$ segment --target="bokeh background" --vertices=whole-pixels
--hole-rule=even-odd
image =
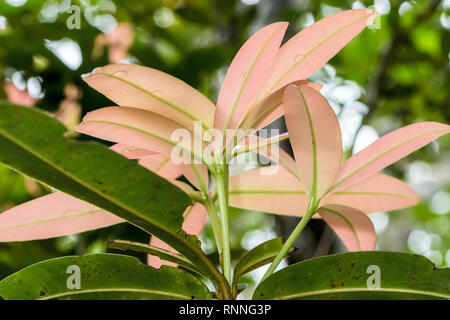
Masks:
[[[341,123],[346,157],[358,151],[385,133],[414,122],[429,120],[450,123],[450,1],[421,1],[381,0],[371,1],[233,0],[158,0],[140,1],[0,0],[0,98],[51,111],[70,128],[79,122],[82,115],[91,110],[110,105],[110,101],[83,83],[81,75],[110,62],[135,63],[159,69],[182,79],[215,101],[228,67],[234,55],[249,36],[264,25],[281,20],[291,22],[285,40],[322,17],[345,9],[374,7],[381,15],[375,28],[365,30],[326,65],[312,76],[311,80],[324,83],[322,93],[328,98]],[[377,249],[417,253],[427,256],[438,266],[450,266],[450,137],[446,136],[384,170],[389,174],[403,179],[420,194],[420,204],[412,208],[391,212],[381,212],[370,215],[375,225],[378,237]],[[148,242],[148,235],[127,223],[112,227],[55,239],[17,243],[0,243],[0,279],[35,262],[64,255],[105,252],[108,238],[117,238]],[[286,237],[298,222],[295,218],[277,217],[265,213],[234,210],[231,222],[233,257],[238,258],[240,254],[265,240],[281,235]],[[299,249],[284,264],[326,254],[346,251],[333,232],[320,221],[312,221],[295,244]],[[0,212],[51,191],[47,188],[0,165]],[[216,258],[211,229],[207,228],[201,237],[203,248],[211,257]],[[73,18],[72,4],[80,9],[80,29],[69,28],[78,22]],[[260,269],[245,279],[250,284],[262,275]],[[87,139],[73,133],[74,138]],[[284,127],[281,120],[275,125]]]

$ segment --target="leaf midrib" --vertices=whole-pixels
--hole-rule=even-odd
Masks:
[[[256,64],[256,63],[262,52],[268,43],[269,41],[273,36],[281,27],[277,28],[268,36],[259,50],[256,56],[253,60],[248,70],[245,75],[244,80],[239,89],[239,91],[237,96],[234,102],[230,113],[227,118],[224,129],[225,130],[227,129],[229,125],[234,114],[234,112],[239,101],[244,88],[246,86],[248,79]]]
[[[300,87],[298,89],[304,104],[311,136],[311,140],[313,156],[313,179],[312,183],[311,190],[309,190],[311,199],[316,199],[318,191],[317,189],[318,181],[318,163],[317,144],[314,126],[308,103]],[[305,183],[305,187],[307,187],[306,185]]]
[[[94,213],[96,213],[104,211],[103,209],[93,209],[91,210],[83,211],[56,217],[44,219],[37,220],[33,220],[25,223],[12,225],[5,228],[0,228],[0,232],[16,228],[18,228],[30,225],[34,225],[53,221],[68,219]]]
[[[29,148],[25,145],[19,141],[17,141],[0,128],[0,134],[4,136],[8,140],[22,148],[52,168],[71,179],[72,179],[80,185],[85,188],[104,199],[132,214],[167,233],[182,243],[194,253],[199,258],[203,261],[204,265],[208,267],[209,271],[213,274],[215,273],[208,264],[209,260],[205,257],[208,262],[207,263],[202,256],[198,254],[196,249],[193,243],[181,236],[177,233],[158,224],[151,220],[148,220],[146,216],[139,213],[128,207],[119,201],[112,200],[107,196],[90,187],[89,185],[84,184],[81,180],[67,172],[64,169],[42,157],[39,153],[34,152],[34,150]]]
[[[349,219],[342,214],[336,210],[332,209],[328,207],[325,207],[321,209],[336,215],[344,221],[350,228],[352,232],[357,243],[359,251],[360,250],[362,250],[361,243],[357,233],[353,225]]]
[[[371,13],[353,20],[341,27],[337,29],[328,36],[324,38],[324,39],[320,41],[304,55],[299,59],[295,61],[294,62],[289,68],[287,68],[285,72],[281,74],[279,78],[275,80],[273,84],[264,92],[263,97],[267,96],[267,95],[283,78],[307,57],[319,47],[322,45],[328,40],[334,36],[341,31],[353,24],[372,15],[374,13]]]
[[[321,295],[339,293],[356,292],[354,293],[361,292],[382,292],[403,293],[410,293],[420,295],[424,295],[446,299],[450,299],[450,295],[441,294],[428,291],[417,290],[409,289],[387,288],[372,289],[368,288],[362,288],[354,287],[356,288],[335,289],[331,289],[312,291],[308,292],[289,295],[273,298],[275,300],[287,300],[304,297]]]
[[[31,154],[38,159],[57,171],[76,182],[81,186],[96,194],[102,198],[123,209],[150,223],[155,226],[157,226],[161,229],[167,232],[173,234],[177,234],[171,231],[160,225],[156,224],[152,221],[148,220],[145,215],[141,215],[141,214],[128,207],[119,201],[114,200],[110,198],[106,195],[98,191],[82,181],[75,176],[73,176],[68,172],[59,166],[57,164],[47,160],[46,158],[37,153],[32,149],[28,148],[27,146],[13,138],[0,128],[0,134],[10,141],[14,144],[16,144],[23,149]]]
[[[412,199],[414,198],[401,194],[394,193],[380,192],[374,192],[356,191],[338,191],[331,194],[329,195],[368,195],[381,196],[385,196],[398,197],[406,199]]]
[[[179,254],[173,253],[167,250],[152,246],[140,243],[130,241],[126,240],[112,240],[108,246],[109,248],[126,251],[127,250],[144,253],[151,255],[160,257],[163,260],[173,262],[203,276],[208,277],[201,271],[185,257]]]
[[[179,294],[156,290],[141,289],[125,288],[103,288],[101,289],[94,289],[82,290],[69,293],[65,293],[50,295],[43,298],[39,298],[36,300],[46,300],[77,295],[91,293],[98,293],[119,292],[125,292],[140,293],[153,294],[165,296],[172,297],[184,300],[192,300],[192,296],[186,296]]]
[[[395,145],[381,153],[377,156],[366,162],[344,177],[340,179],[329,188],[329,191],[335,188],[350,178],[354,175],[368,166],[380,158],[384,156],[398,147],[408,143],[415,139],[431,134],[440,133],[444,131],[442,130],[431,130],[419,135],[414,136],[399,143]]]
[[[202,120],[190,113],[186,111],[182,108],[167,100],[143,88],[132,82],[120,77],[110,74],[103,72],[98,72],[94,74],[96,74],[105,76],[110,77],[123,82],[141,91],[155,99],[165,104],[186,116],[189,118],[194,121],[200,121],[202,124],[203,129],[207,130],[212,128],[210,126],[205,124]]]
[[[129,125],[113,121],[101,120],[87,120],[82,123],[103,123],[107,124],[116,125],[120,127],[124,127],[135,131],[143,133],[152,137],[160,140],[166,143],[170,144],[183,150],[188,152],[190,155],[194,156],[198,160],[203,162],[203,161],[202,157],[198,155],[193,151],[189,149],[184,147],[173,141],[164,137],[148,131]]]
[[[229,192],[230,196],[232,194],[302,194],[306,195],[306,191],[296,190],[268,190],[248,189],[233,189],[235,190],[230,190]]]

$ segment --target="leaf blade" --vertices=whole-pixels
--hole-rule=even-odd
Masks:
[[[153,155],[157,154],[157,152],[151,151],[122,144],[116,144],[112,146],[111,145],[110,149],[116,152],[121,154],[126,157],[130,159],[138,159],[147,157]]]
[[[330,204],[318,210],[318,213],[331,228],[332,228],[342,241],[349,251],[373,250],[376,243],[376,236],[374,227],[371,221],[365,213],[350,207],[334,204]]]
[[[184,214],[183,230],[188,234],[192,235],[199,236],[205,225],[208,215],[206,209],[203,205],[199,203],[195,203],[194,205],[187,208]],[[167,260],[160,256],[149,254],[147,260],[147,264],[153,267],[159,268],[163,265],[167,265],[171,266],[176,267],[176,261]],[[150,240],[150,245],[173,253],[173,254],[177,254],[178,252],[172,248],[166,243],[162,241],[158,238],[153,235]]]
[[[93,206],[86,202],[75,198],[60,192],[56,192],[51,194],[32,200],[12,208],[0,214],[0,242],[25,241],[44,239],[73,234],[105,227],[124,222],[125,221],[116,216],[97,207]]]
[[[245,116],[240,127],[244,129],[252,129],[256,130],[262,128],[266,126],[283,115],[284,111],[283,104],[283,96],[286,89],[290,84],[289,84],[272,93],[263,100],[255,105],[250,107]],[[320,91],[322,84],[318,83],[312,83],[305,80],[302,80],[291,83],[298,86],[301,85],[305,85],[309,86],[318,91]]]
[[[303,184],[308,192],[309,196],[318,199],[324,195],[332,183],[341,165],[342,153],[342,141],[340,128],[338,120],[333,110],[324,97],[314,89],[304,85],[297,87],[292,85],[287,88],[283,99],[284,103],[286,125],[288,129],[290,140],[296,161],[297,169]]]
[[[266,80],[262,97],[265,97],[272,92],[294,81],[307,79],[313,73],[329,60],[360,32],[365,28],[369,21],[376,16],[376,12],[372,10],[346,10],[326,17],[306,28],[293,37],[285,44],[280,49],[277,55],[275,64]]]
[[[450,126],[445,124],[434,122],[421,122],[415,123],[393,131],[383,136],[367,147],[354,155],[343,164],[330,190],[336,191],[363,179],[395,162],[443,135],[450,133]]]
[[[258,268],[271,262],[276,257],[278,253],[281,249],[283,245],[282,238],[276,238],[267,241],[257,246],[244,254],[237,263],[234,269],[233,284],[233,288],[235,295],[237,292],[237,287],[239,278],[248,273]],[[289,251],[290,254],[294,249],[292,246]]]
[[[223,283],[223,279],[215,267],[200,250],[198,240],[191,236],[186,237],[181,228],[183,211],[191,202],[185,193],[170,183],[150,171],[97,143],[74,141],[63,136],[66,129],[60,122],[39,110],[9,104],[0,103],[0,160],[13,169],[80,199],[111,212],[144,230],[159,237],[191,260],[196,260],[199,268],[216,280],[216,284]]]
[[[229,128],[235,128],[245,112],[247,106],[264,78],[264,76],[270,68],[274,60],[285,31],[287,27],[287,23],[283,22],[277,22],[269,25],[261,29],[248,39],[238,52],[232,62],[227,73],[218,98],[214,124],[216,129],[223,130]]]
[[[413,254],[388,252],[367,251],[369,252],[353,252],[316,258],[295,264],[277,272],[262,282],[256,290],[253,299],[275,299],[279,300],[298,299],[414,299],[450,299],[450,268],[437,269],[426,257]],[[380,288],[368,288],[367,283],[371,274],[367,271],[369,266],[378,266],[380,270]],[[285,286],[279,286],[281,282]]]
[[[129,250],[137,252],[145,253],[154,256],[156,256],[162,259],[184,267],[194,272],[202,274],[189,260],[180,255],[159,247],[131,241],[125,240],[110,240],[108,244],[108,248],[112,249],[123,250]],[[161,266],[158,267],[148,264],[152,267],[159,269]]]
[[[230,177],[229,184],[229,205],[239,208],[286,215],[301,216],[306,212],[308,201],[306,193],[302,185],[295,176],[283,166],[271,166],[271,173],[277,172],[277,175],[265,175],[263,171],[268,168],[258,168],[243,172]],[[274,197],[268,197],[268,195],[274,195]]]
[[[193,130],[194,121],[201,121],[206,130],[213,126],[213,117],[215,108],[214,104],[199,92],[182,81],[165,73],[158,70],[135,65],[117,64],[111,64],[94,70],[93,72],[83,77],[83,79],[87,84],[107,97],[118,105],[128,106],[132,105],[139,108],[156,113],[169,118],[192,130]]]
[[[400,180],[378,172],[360,181],[343,188],[331,194],[325,196],[322,200],[322,204],[330,203],[350,206],[365,213],[369,213],[394,210],[416,205],[419,200],[417,193],[410,187]]]
[[[115,142],[127,145],[131,145],[135,147],[160,153],[170,157],[174,148],[178,146],[190,156],[199,161],[203,160],[201,155],[195,156],[190,139],[182,139],[181,143],[177,141],[178,137],[173,132],[179,132],[187,135],[191,138],[190,131],[180,125],[176,122],[154,113],[136,108],[128,107],[106,107],[88,113],[83,119],[82,123],[75,128],[78,132],[93,136],[101,139]]]
[[[136,258],[122,255],[110,254],[92,254],[94,255],[64,257],[49,260],[32,265],[8,277],[0,282],[0,296],[6,299],[20,299],[25,300],[46,299],[101,299],[106,297],[110,299],[179,299],[183,300],[202,299],[212,299],[209,291],[199,280],[182,270],[168,267],[161,269],[154,269],[143,264]],[[70,266],[77,266],[80,271],[80,289],[69,289],[66,282],[71,273],[67,271]]]

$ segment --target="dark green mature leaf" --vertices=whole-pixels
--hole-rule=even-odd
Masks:
[[[301,262],[288,267],[277,272],[261,283],[254,293],[253,299],[275,299],[279,300],[302,299],[450,299],[450,268],[437,269],[431,262],[423,256],[403,253],[370,251],[372,252],[354,252],[321,257]]]
[[[129,250],[148,254],[156,256],[164,260],[175,263],[196,273],[202,274],[189,260],[182,256],[178,254],[156,247],[147,244],[125,240],[110,240],[107,248],[122,250]]]
[[[112,254],[95,254],[91,255],[63,257],[40,262],[24,269],[8,277],[0,282],[0,298],[21,300],[40,299],[161,299],[191,300],[193,299],[208,300],[212,298],[210,292],[202,282],[187,272],[176,268],[165,266],[159,269],[152,268],[141,263],[138,259],[129,256]],[[79,274],[79,288],[75,279]]]
[[[241,258],[236,265],[234,269],[233,288],[233,292],[237,294],[237,286],[239,278],[244,275],[266,264],[271,262],[276,256],[281,249],[283,245],[282,238],[275,238],[267,241],[257,246],[244,254]],[[292,252],[294,248],[291,248],[289,252]]]
[[[202,252],[197,238],[186,234],[181,228],[183,220],[182,213],[190,203],[188,196],[172,184],[134,162],[126,159],[120,155],[97,143],[76,141],[63,137],[66,129],[59,121],[39,110],[0,102],[0,160],[10,167],[57,189],[109,211],[150,233],[155,235],[192,261],[195,261],[199,269],[210,276],[216,284],[223,278],[215,267]]]

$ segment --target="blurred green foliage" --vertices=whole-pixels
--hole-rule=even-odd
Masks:
[[[159,69],[182,79],[215,101],[228,66],[238,49],[253,32],[271,22],[283,20],[291,22],[285,40],[314,21],[340,10],[372,6],[374,1],[231,0],[223,1],[191,0],[113,1],[0,0],[0,83],[12,82],[37,98],[36,106],[54,112],[65,98],[64,87],[71,82],[81,89],[79,100],[84,112],[113,104],[104,97],[84,84],[80,76],[110,62],[109,54],[118,40],[96,49],[96,38],[105,31],[111,31],[117,23],[130,23],[134,32],[126,61]],[[344,138],[348,140],[346,154],[351,155],[354,143],[366,144],[376,134],[381,135],[407,124],[423,120],[450,122],[450,34],[450,1],[420,1],[378,0],[375,7],[383,13],[378,22],[378,28],[365,30],[312,78],[325,84],[323,91],[339,115],[341,124],[349,130]],[[378,248],[383,250],[412,251],[427,255],[438,265],[450,265],[450,137],[445,137],[389,168],[386,172],[409,182],[421,194],[421,205],[391,213],[374,214],[374,221],[379,235]],[[19,243],[0,244],[0,278],[35,262],[62,255],[104,251],[107,238],[123,238],[145,242],[149,237],[134,227],[123,224],[118,226],[57,239]],[[286,236],[296,220],[236,211],[232,223],[232,242],[235,257],[260,242],[280,234]],[[50,191],[44,187],[27,185],[25,178],[0,165],[0,211]],[[342,244],[319,222],[314,221],[296,243],[299,248],[292,261],[343,250]],[[80,29],[67,29],[67,19],[72,15],[67,11],[73,4],[81,9]],[[65,39],[73,48],[64,52],[68,62],[61,59],[50,49]],[[208,228],[202,237],[203,245],[208,254],[214,255],[214,242],[210,239],[213,233]],[[4,86],[0,84],[0,98],[5,98]]]

